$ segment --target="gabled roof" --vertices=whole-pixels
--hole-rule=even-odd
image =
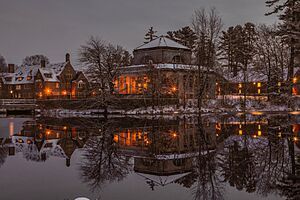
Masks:
[[[152,48],[166,47],[173,48],[189,50],[191,49],[187,47],[172,40],[164,36],[160,36],[153,40],[136,48],[135,50],[149,49]]]
[[[39,70],[45,82],[59,82],[58,78],[57,78],[62,72],[68,62],[61,62],[63,63],[49,64],[45,66],[47,67],[43,68],[39,65],[27,66],[19,66],[15,67],[15,73],[5,73],[2,79],[5,84],[23,84],[34,83],[34,78]],[[6,81],[5,78],[7,77],[11,77],[11,81]],[[47,77],[46,74],[50,74],[50,77]],[[31,76],[31,79],[26,78]]]

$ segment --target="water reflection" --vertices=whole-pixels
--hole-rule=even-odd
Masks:
[[[0,167],[5,163],[8,155],[13,156],[20,153],[29,161],[48,163],[49,157],[57,157],[65,160],[66,167],[72,165],[71,158],[75,150],[80,150],[81,154],[80,162],[76,163],[82,182],[88,185],[92,192],[110,184],[121,182],[135,174],[148,185],[148,190],[138,192],[147,193],[174,184],[189,190],[193,199],[234,199],[230,191],[234,189],[242,191],[244,195],[252,193],[261,198],[274,195],[281,199],[300,199],[300,144],[299,139],[300,121],[296,115],[275,115],[271,116],[259,115],[239,115],[237,116],[210,116],[193,118],[171,119],[141,119],[119,118],[106,120],[102,119],[84,119],[76,118],[68,119],[40,118],[23,123],[22,129],[16,134],[1,138],[0,157]]]

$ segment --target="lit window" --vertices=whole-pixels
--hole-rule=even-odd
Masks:
[[[258,94],[261,94],[261,89],[258,89]]]
[[[257,83],[257,87],[261,87],[261,83],[259,83],[261,82]]]
[[[239,88],[242,88],[242,84],[240,82],[238,85]]]
[[[58,83],[56,83],[55,86],[57,89],[60,88],[60,84]]]
[[[239,88],[239,94],[243,93],[242,92],[241,88],[240,90]]]
[[[239,135],[242,135],[243,134],[243,130],[239,130]]]
[[[32,78],[32,76],[27,76],[27,80],[31,80]]]
[[[278,82],[278,86],[281,87],[281,82]]]
[[[79,82],[78,84],[78,88],[84,88],[84,83],[83,82]]]
[[[21,85],[16,85],[16,90],[21,90]]]

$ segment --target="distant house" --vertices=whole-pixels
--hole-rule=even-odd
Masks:
[[[66,53],[66,58],[65,62],[54,64],[47,64],[43,60],[40,65],[30,66],[14,66],[13,64],[9,64],[8,69],[8,73],[5,73],[0,80],[0,87],[1,91],[0,94],[2,98],[30,99],[34,99],[36,98],[40,99],[67,98],[83,98],[89,95],[89,84],[87,79],[84,74],[80,71],[76,71],[72,65],[70,59],[70,55]]]
[[[172,40],[163,36],[161,36],[149,42],[138,47],[133,51],[133,65],[121,68],[120,75],[115,82],[115,90],[118,94],[135,96],[136,97],[141,96],[148,97],[153,96],[164,98],[171,98],[175,97],[183,100],[196,99],[198,96],[198,67],[192,64],[192,53],[191,49]],[[206,90],[206,98],[214,98],[215,94],[215,84],[216,76],[214,72],[201,71],[201,73],[206,73],[209,77],[208,82],[208,86]]]
[[[217,85],[217,91],[218,95],[243,95],[246,93],[247,96],[264,96],[268,94],[278,94],[286,92],[286,73],[283,73],[284,77],[273,78],[269,80],[267,75],[253,68],[248,67],[250,68],[245,72],[241,70],[236,73],[224,71],[222,73],[226,81],[224,82],[220,82],[216,83]]]

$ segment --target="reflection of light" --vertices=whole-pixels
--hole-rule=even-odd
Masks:
[[[14,124],[15,123],[11,122],[9,124],[9,135],[12,136],[14,135]]]
[[[296,115],[300,115],[300,111],[292,111],[294,112],[289,112],[289,114]]]
[[[262,132],[260,131],[258,131],[258,136],[261,136],[262,134]]]
[[[251,112],[252,115],[263,115],[263,112],[262,112],[254,111],[256,112]]]

